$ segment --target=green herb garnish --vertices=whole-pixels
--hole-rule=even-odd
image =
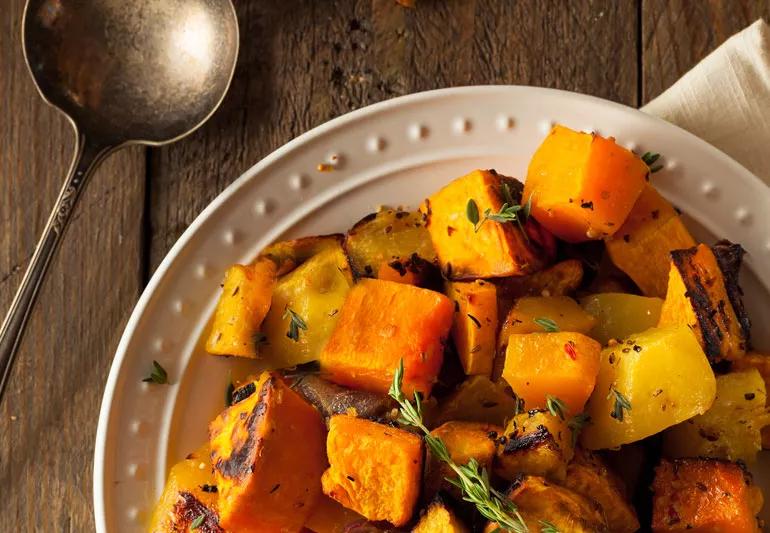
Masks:
[[[611,413],[611,417],[614,418],[620,422],[624,421],[624,410],[631,410],[632,408],[631,404],[626,397],[613,387],[610,392],[608,398],[614,394],[615,401],[613,409]]]
[[[457,465],[451,458],[444,442],[439,438],[433,436],[423,422],[421,400],[419,393],[415,392],[413,404],[403,395],[402,387],[404,368],[402,359],[395,373],[388,395],[400,404],[398,423],[419,429],[422,432],[426,445],[433,456],[445,463],[457,474],[457,479],[446,479],[462,491],[464,500],[475,505],[480,514],[485,518],[497,524],[499,528],[516,533],[526,533],[528,529],[514,503],[491,486],[487,470],[481,467],[476,460],[472,458],[466,465]]]
[[[572,443],[573,449],[577,443],[579,435],[583,428],[591,422],[591,418],[588,414],[583,412],[575,415],[569,420],[567,424],[572,434]]]
[[[286,336],[296,342],[299,340],[299,329],[307,331],[307,325],[299,315],[291,309],[287,307],[282,317],[282,319],[290,318],[289,329]]]
[[[203,523],[205,519],[205,514],[199,514],[191,523],[189,529],[192,530],[198,529]]]
[[[654,164],[660,159],[661,155],[657,153],[646,152],[641,158],[644,163],[649,167],[651,173],[656,173],[664,167],[658,163],[658,165]]]
[[[474,199],[470,198],[466,205],[466,216],[468,220],[472,223],[474,227],[474,231],[478,231],[480,218],[478,206]]]
[[[544,520],[540,520],[539,523],[541,527],[541,533],[560,533],[560,532],[557,527],[550,522]]]
[[[546,406],[551,415],[555,416],[561,419],[561,420],[565,420],[565,413],[567,410],[566,404],[560,399],[554,396],[550,395],[546,395]]]
[[[166,371],[157,361],[153,360],[153,368],[149,376],[144,378],[142,381],[144,382],[156,384],[168,384],[168,376]]]
[[[543,328],[544,331],[549,332],[559,332],[560,330],[556,322],[549,318],[545,317],[538,317],[533,320],[533,322]]]

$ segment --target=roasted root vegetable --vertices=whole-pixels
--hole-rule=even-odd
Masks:
[[[404,393],[411,396],[415,390],[428,396],[443,362],[443,345],[448,336],[453,316],[453,303],[442,294],[409,285],[379,280],[363,279],[351,289],[340,311],[336,327],[321,354],[321,369],[333,382],[354,388],[387,394],[399,361],[403,359],[405,369],[404,380]]]
[[[403,526],[411,519],[418,496],[423,457],[422,440],[417,435],[398,429],[348,415],[338,415],[331,418],[327,442],[327,455],[330,467],[324,472],[322,479],[323,492],[346,507],[355,511],[370,520],[385,520],[396,526]]]
[[[485,423],[453,421],[445,423],[432,431],[431,435],[440,439],[444,442],[451,458],[457,465],[463,465],[474,459],[484,468],[490,470],[495,456],[497,438],[503,435],[503,427]],[[457,477],[449,466],[430,455],[426,460],[424,483],[424,499],[432,500],[441,489],[461,497],[447,480]]]
[[[645,438],[692,417],[706,412],[712,405],[716,392],[716,380],[707,359],[695,336],[686,325],[651,329],[608,346],[601,353],[600,369],[594,391],[585,409],[591,418],[591,423],[584,428],[581,434],[582,444],[589,449],[613,448]]]
[[[753,463],[761,447],[761,429],[770,423],[770,413],[766,405],[766,393],[764,380],[755,368],[716,376],[716,397],[710,409],[703,414],[689,419],[667,430],[664,434],[664,450],[669,457],[711,457]]]
[[[228,269],[215,313],[211,331],[206,344],[206,349],[209,353],[219,355],[233,355],[253,358],[257,356],[260,326],[270,307],[271,299],[276,281],[276,264],[268,259],[260,259],[251,265],[234,265]]]
[[[353,525],[366,521],[361,515],[350,509],[346,508],[338,502],[322,494],[318,499],[304,526],[309,529],[314,533],[350,533]]]
[[[733,363],[733,370],[746,370],[754,368],[759,372],[763,379],[766,392],[770,386],[770,355],[756,352],[751,352]],[[762,449],[770,449],[770,425],[762,428]]]
[[[578,305],[576,301],[566,296],[539,296],[537,297],[523,297],[518,299],[507,315],[501,328],[498,340],[498,345],[502,350],[508,343],[508,337],[512,334],[520,334],[550,331],[566,331],[587,334],[593,327],[596,321],[594,317]]]
[[[317,375],[310,373],[297,377],[292,384],[292,388],[311,404],[316,407],[325,418],[338,414],[354,414],[362,418],[374,419],[386,417],[395,405],[393,401],[385,395],[364,391],[352,390],[328,381]]]
[[[345,239],[345,249],[350,260],[351,266],[357,276],[376,277],[383,267],[388,267],[404,276],[408,273],[420,273],[424,268],[422,262],[433,264],[437,259],[422,213],[391,209],[384,209],[366,216],[352,227],[348,232]]]
[[[513,481],[521,474],[528,474],[542,476],[562,482],[566,474],[566,468],[574,453],[572,432],[564,419],[545,410],[531,410],[515,416],[509,421],[499,442],[496,458],[495,472],[501,477]]]
[[[338,320],[340,310],[353,282],[347,259],[340,245],[335,243],[308,259],[298,267],[278,280],[273,292],[272,303],[263,324],[264,341],[259,351],[271,367],[280,368],[289,367],[318,359]]]
[[[530,533],[550,533],[554,531],[574,533],[608,533],[612,531],[608,527],[599,505],[593,500],[538,476],[527,475],[516,479],[508,493],[508,497],[514,502]],[[492,533],[497,530],[497,524],[488,524],[483,533]]]
[[[320,414],[282,381],[277,375],[265,372],[256,381],[245,386],[253,392],[227,409],[210,424],[211,461],[213,465],[218,493],[218,503],[221,525],[225,530],[242,532],[297,531],[303,526],[321,492],[320,478],[326,463],[324,456],[324,427]]]
[[[490,376],[494,360],[496,345],[496,335],[498,324],[497,301],[497,294],[495,285],[483,280],[477,280],[470,282],[447,282],[445,286],[445,293],[453,301],[454,313],[452,332],[452,337],[464,371],[466,375],[481,375]]]
[[[687,230],[673,206],[658,193],[656,189],[648,183],[642,191],[627,219],[616,233],[606,240],[606,250],[613,263],[630,277],[638,286],[644,295],[663,298],[667,289],[671,251],[695,246],[696,242]]]
[[[596,341],[580,333],[566,332],[513,334],[509,337],[502,377],[510,385],[517,396],[523,400],[526,409],[545,408],[548,396],[556,396],[565,403],[569,413],[574,414],[580,413],[593,390],[599,370],[601,347]]]
[[[425,509],[416,525],[412,530],[412,533],[469,533],[470,530],[457,518],[451,508],[440,499],[437,498]]]
[[[277,266],[277,275],[281,276],[289,272],[301,264],[308,259],[328,249],[335,249],[343,244],[344,240],[344,236],[340,234],[329,234],[331,235],[313,236],[284,241],[278,241],[268,246],[261,251],[259,257],[272,260]]]
[[[661,307],[663,302],[660,298],[648,297],[622,293],[602,293],[587,296],[580,299],[580,303],[587,312],[596,318],[596,323],[588,335],[605,345],[612,339],[623,339],[635,333],[639,333],[657,325],[659,320]]]
[[[653,487],[654,494],[653,503],[652,530],[657,533],[664,533],[677,531],[751,533],[760,532],[756,517],[763,504],[761,492],[752,483],[750,474],[737,464],[713,459],[682,459],[673,461],[664,461],[657,467]]]
[[[556,124],[530,160],[523,192],[523,198],[532,198],[532,216],[554,235],[569,242],[578,242],[606,237],[614,234],[624,222],[645,185],[649,169],[641,159],[628,150],[620,146],[611,138],[604,138],[594,133],[581,133]]]
[[[610,531],[614,533],[632,533],[638,530],[640,526],[634,507],[628,502],[626,490],[622,480],[613,472],[609,469],[602,459],[596,454],[582,450],[577,450],[574,457],[567,467],[567,473],[564,483],[565,487],[585,497],[596,501],[601,507]]]
[[[502,298],[511,300],[526,296],[562,296],[572,294],[581,284],[584,274],[584,267],[579,259],[569,259],[557,263],[531,274],[523,276],[514,276],[493,280],[498,288],[498,294]]]
[[[210,462],[210,448],[208,442],[171,468],[162,494],[153,511],[149,529],[150,533],[169,533],[186,532],[193,522],[202,516],[199,532],[224,533],[219,524],[217,508],[217,490]]]
[[[477,170],[453,181],[428,199],[422,208],[427,218],[428,229],[441,266],[446,277],[450,279],[491,278],[525,274],[537,271],[543,266],[546,253],[517,223],[488,220],[481,224],[485,212],[498,213],[505,204],[520,202],[521,183],[509,178],[504,178],[493,171]],[[478,215],[469,219],[469,210]]]
[[[507,420],[513,416],[517,409],[517,400],[506,389],[505,384],[494,382],[483,376],[471,376],[464,381],[448,396],[438,405],[433,422],[436,426],[452,420],[481,422],[503,426]]]
[[[705,245],[701,244],[695,247],[671,252],[672,259],[667,293],[662,307],[659,326],[684,325],[689,327],[695,332],[702,347],[711,362],[740,359],[746,352],[748,337],[748,331],[735,312],[720,265],[712,249]],[[730,272],[730,276],[738,274]],[[739,299],[739,295],[732,296]]]

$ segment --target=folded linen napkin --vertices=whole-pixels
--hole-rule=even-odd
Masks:
[[[725,152],[770,185],[770,28],[766,22],[760,19],[729,39],[694,67],[662,94],[643,107],[643,111],[680,126]]]

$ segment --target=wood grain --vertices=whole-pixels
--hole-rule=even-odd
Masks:
[[[98,410],[108,370],[120,331],[141,290],[142,217],[145,185],[144,150],[133,149],[112,157],[103,165],[83,197],[58,255],[54,260],[24,338],[0,413],[0,531],[86,532],[93,529],[91,476],[93,446]],[[73,133],[64,118],[40,99],[24,66],[19,37],[23,0],[6,0],[3,5],[0,27],[0,230],[0,311],[7,309],[67,171],[73,147]]]
[[[643,0],[641,16],[643,60],[643,86],[642,97],[644,103],[654,98],[728,38],[761,17],[770,20],[770,0]]]

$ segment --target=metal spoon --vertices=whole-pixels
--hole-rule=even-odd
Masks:
[[[69,117],[77,136],[74,160],[46,226],[0,331],[0,396],[1,400],[19,342],[48,265],[67,226],[77,200],[96,167],[113,151],[130,144],[159,145],[177,140],[193,131],[209,118],[222,101],[232,79],[238,51],[238,33],[237,20],[231,0],[28,0],[24,14],[22,38],[27,65],[42,97]]]

